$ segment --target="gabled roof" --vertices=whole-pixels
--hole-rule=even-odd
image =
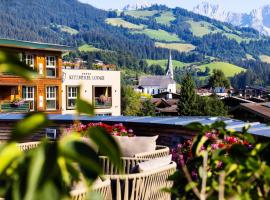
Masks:
[[[34,42],[18,40],[10,39],[6,39],[0,38],[0,48],[3,47],[20,48],[29,49],[40,50],[53,51],[64,52],[73,51],[76,50],[72,47],[64,45],[53,44],[47,43]]]
[[[143,76],[139,78],[139,86],[143,87],[146,86],[155,86],[161,88],[167,88],[169,84],[175,84],[175,81],[168,76]]]

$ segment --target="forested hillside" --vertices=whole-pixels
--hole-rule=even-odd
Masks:
[[[75,0],[19,0],[0,0],[0,37],[35,41],[48,42],[71,45],[78,47],[87,44],[94,48],[94,52],[83,51],[75,53],[90,61],[96,58],[101,58],[105,61],[115,63],[118,67],[141,73],[149,73],[158,74],[162,73],[163,66],[156,64],[149,64],[148,60],[163,60],[168,58],[168,50],[172,49],[172,56],[176,63],[180,63],[176,68],[176,78],[179,82],[182,74],[188,70],[195,76],[206,76],[198,79],[203,81],[209,74],[204,73],[204,65],[214,62],[211,66],[216,69],[221,62],[221,66],[234,66],[238,74],[240,67],[246,68],[248,73],[252,74],[254,82],[264,85],[270,84],[270,77],[264,77],[260,82],[261,75],[269,71],[270,67],[266,62],[270,53],[270,39],[262,36],[256,31],[249,28],[239,28],[178,8],[171,9],[164,6],[153,6],[144,10],[120,12],[107,12],[79,2]],[[233,82],[238,86],[245,85],[245,79],[236,77]],[[237,77],[243,77],[245,72]]]

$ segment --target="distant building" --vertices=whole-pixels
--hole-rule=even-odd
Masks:
[[[151,101],[155,106],[155,110],[157,115],[164,116],[177,116],[178,112],[177,111],[177,105],[178,99],[172,99],[156,98],[152,98]]]
[[[9,52],[14,55],[16,55],[31,68],[39,74],[34,80],[28,81],[23,78],[10,73],[0,73],[0,112],[19,112],[42,111],[53,114],[60,114],[62,109],[61,93],[62,87],[62,53],[71,51],[74,49],[67,46],[52,44],[6,39],[0,39],[0,50]]]
[[[267,99],[269,98],[270,90],[267,89],[267,88],[259,86],[246,86],[246,88],[244,89],[239,90],[239,96],[240,96],[247,99],[252,98]]]
[[[215,94],[216,95],[220,98],[223,98],[228,97],[234,94],[234,88],[230,87],[230,89],[226,89],[225,87],[217,87],[213,88],[208,86],[208,85],[201,87],[197,89],[196,90],[197,95],[202,96],[210,96]]]
[[[105,70],[109,71],[113,71],[116,70],[116,65],[112,64],[105,64],[103,61],[99,60],[95,60],[95,61],[92,65],[92,69],[96,70],[100,70],[107,71]]]
[[[85,69],[87,68],[86,64],[87,66],[87,61],[85,61],[81,58],[75,58],[74,62],[68,61],[64,61],[63,64],[63,68],[68,69]]]
[[[268,123],[270,122],[270,102],[265,102],[267,103],[242,103],[237,107],[233,110],[231,112],[234,118],[239,119],[246,121],[252,122],[257,121]]]
[[[120,71],[113,71],[91,70],[83,70],[63,69],[62,99],[62,114],[75,114],[75,101],[80,93],[81,98],[86,100],[93,104],[95,111],[95,115],[106,115],[119,116],[121,113],[121,96],[120,75]]]
[[[174,80],[173,66],[172,63],[171,52],[169,55],[166,72],[166,75],[160,76],[143,76],[139,78],[139,82],[138,85],[135,90],[139,92],[146,93],[152,95],[154,95],[165,92],[176,93],[176,83]]]

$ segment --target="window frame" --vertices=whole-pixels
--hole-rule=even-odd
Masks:
[[[51,78],[56,78],[57,76],[57,69],[56,71],[57,67],[57,57],[55,56],[47,55],[46,58],[46,77]],[[47,69],[54,69],[54,71],[55,75],[53,76],[48,76],[47,71]],[[51,60],[49,59],[54,58],[54,65],[51,65]],[[48,58],[49,60],[49,65],[48,62]]]
[[[92,88],[92,102],[94,106],[95,109],[111,109],[113,105],[113,89],[112,85],[93,85]],[[96,99],[97,97],[95,96],[96,88],[111,88],[111,94],[109,95],[112,95],[108,98],[111,98],[111,105],[105,106],[107,105],[101,106],[103,105],[96,105]]]
[[[28,53],[24,53],[22,56],[22,60],[25,64],[34,69],[35,69],[35,55],[33,54]],[[28,61],[31,61],[32,63],[33,64],[28,64]],[[30,57],[32,58],[29,58]]]
[[[46,97],[45,95],[46,99],[45,98],[46,102],[46,111],[56,111],[57,109],[57,99],[58,93],[57,95],[58,90],[58,86],[46,86]],[[55,108],[48,108],[48,107],[47,101],[55,101]],[[48,92],[48,89],[52,89],[53,88],[56,90],[54,91],[55,93],[54,97],[52,97],[52,90]],[[49,94],[49,98],[48,96]]]
[[[72,86],[67,86],[66,89],[66,109],[69,110],[75,110],[75,104],[74,107],[69,106],[69,100],[74,100],[75,98],[75,101],[78,97],[80,93],[80,87],[76,85]],[[69,89],[74,89],[78,90],[76,92],[76,97],[74,96],[69,97],[70,91],[69,93]],[[71,94],[73,93],[72,91]]]
[[[35,111],[35,87],[33,86],[22,86],[22,96],[25,101],[31,101],[33,106],[33,108],[29,110],[31,111]],[[30,93],[32,93],[32,98],[30,97],[28,97]],[[29,91],[30,87],[32,90],[32,92],[30,92]],[[24,89],[25,87],[25,91]]]

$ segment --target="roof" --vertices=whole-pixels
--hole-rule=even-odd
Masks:
[[[76,50],[72,47],[64,45],[53,44],[36,42],[26,41],[10,39],[6,39],[0,38],[0,48],[1,46],[4,47],[21,48],[39,50],[54,51],[65,52],[69,51],[73,51]]]
[[[270,107],[268,106],[269,102],[265,103],[244,103],[240,104],[240,107],[260,116],[270,119]]]
[[[157,98],[152,98],[151,101],[153,103],[157,105],[155,106],[157,106],[162,103],[163,103],[168,106],[176,105],[178,101],[178,99],[171,99]]]
[[[181,127],[190,123],[195,122],[199,122],[204,125],[211,124],[217,121],[224,121],[227,125],[226,127],[231,130],[241,131],[243,127],[251,126],[248,132],[254,135],[261,136],[270,137],[270,127],[265,124],[257,122],[250,123],[239,120],[221,117],[194,116],[187,116],[165,117],[153,117],[147,116],[143,117],[133,116],[95,116],[91,117],[87,116],[79,116],[79,120],[83,122],[89,122],[120,123],[118,122],[127,123],[152,124],[165,125],[163,126],[170,125],[177,126]],[[50,120],[55,121],[66,121],[71,123],[78,118],[74,115],[68,114],[64,115],[60,114],[49,114],[48,116]],[[0,113],[0,121],[14,121],[21,120],[25,114],[4,113]]]
[[[155,109],[161,113],[177,113],[178,112],[177,109],[177,105],[171,105],[173,106],[162,108],[157,108]]]
[[[175,81],[168,76],[141,76],[139,79],[139,86],[143,86],[141,87],[148,86],[153,86],[161,88],[167,88],[169,84],[175,84]]]

